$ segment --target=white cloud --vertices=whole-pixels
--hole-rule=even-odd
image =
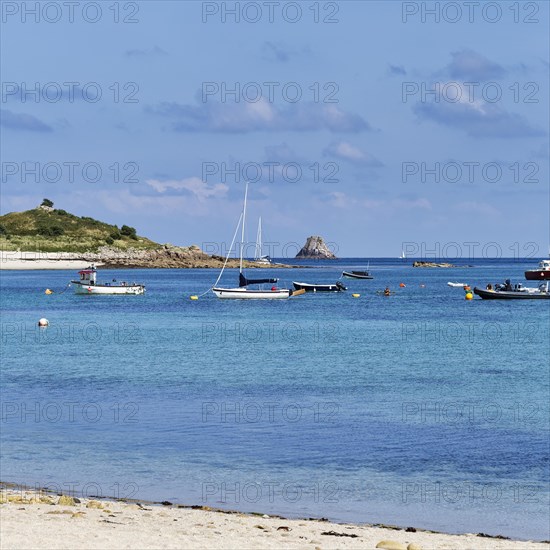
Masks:
[[[329,156],[350,162],[350,163],[368,166],[382,166],[382,163],[372,155],[356,146],[346,141],[332,142],[323,152],[325,156]]]
[[[201,201],[211,198],[222,198],[226,196],[229,189],[227,185],[220,183],[214,185],[210,185],[206,183],[201,179],[197,177],[193,177],[179,180],[166,180],[162,181],[157,179],[146,180],[146,184],[156,191],[160,194],[185,194],[189,193]]]
[[[186,105],[164,102],[156,106],[145,108],[149,113],[171,119],[173,130],[180,132],[244,133],[258,131],[291,131],[298,132],[326,130],[332,132],[341,132],[358,133],[372,130],[370,124],[360,115],[344,111],[335,105],[321,105],[311,102],[292,103],[281,106],[270,102],[263,96],[256,102],[223,102],[215,101],[201,102],[195,105]]]
[[[464,201],[455,205],[455,210],[465,213],[471,213],[476,215],[493,216],[501,214],[495,207],[489,204],[476,202],[477,201]]]
[[[406,210],[414,209],[431,210],[432,208],[431,202],[425,198],[420,198],[416,199],[397,199],[391,202],[394,206],[399,209],[408,209]]]

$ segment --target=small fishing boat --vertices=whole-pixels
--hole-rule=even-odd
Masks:
[[[520,283],[512,285],[509,279],[503,284],[497,284],[493,289],[491,285],[487,285],[487,289],[474,288],[474,293],[484,299],[550,299],[549,282],[543,283],[537,288],[525,287]]]
[[[98,283],[96,279],[97,275],[97,271],[93,263],[89,268],[78,272],[80,279],[71,281],[71,283],[74,287],[76,294],[97,295],[138,295],[145,293],[145,286],[141,284],[113,281],[109,283]]]
[[[550,280],[550,259],[548,260],[542,260],[539,264],[537,269],[525,271],[525,278],[528,280]]]
[[[339,280],[334,284],[314,284],[297,282],[293,282],[293,287],[298,291],[303,290],[306,292],[337,292],[346,291],[347,289]]]
[[[343,271],[342,274],[343,277],[353,279],[373,279],[373,276],[367,271]]]
[[[458,287],[463,288],[468,285],[464,284],[466,283],[452,282],[448,282],[447,285],[451,287]]]

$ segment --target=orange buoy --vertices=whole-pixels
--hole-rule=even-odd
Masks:
[[[399,287],[403,288],[407,286],[404,284],[404,283],[401,283],[400,282]]]

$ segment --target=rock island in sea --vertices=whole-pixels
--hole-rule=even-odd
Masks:
[[[321,236],[309,236],[307,239],[305,244],[295,257],[298,259],[308,258],[321,259],[336,259],[335,255],[328,247]]]

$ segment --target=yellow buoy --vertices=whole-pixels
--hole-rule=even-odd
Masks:
[[[49,289],[46,289],[45,292],[45,294],[49,295],[53,293],[53,291]]]
[[[359,295],[361,294],[356,293],[352,294],[352,296],[353,298],[357,298],[361,296]]]
[[[473,294],[471,292],[467,292],[465,295],[465,299],[468,300],[472,300],[473,298]]]
[[[194,300],[198,300],[198,296],[194,295],[193,295],[189,297],[191,298],[189,299]]]

